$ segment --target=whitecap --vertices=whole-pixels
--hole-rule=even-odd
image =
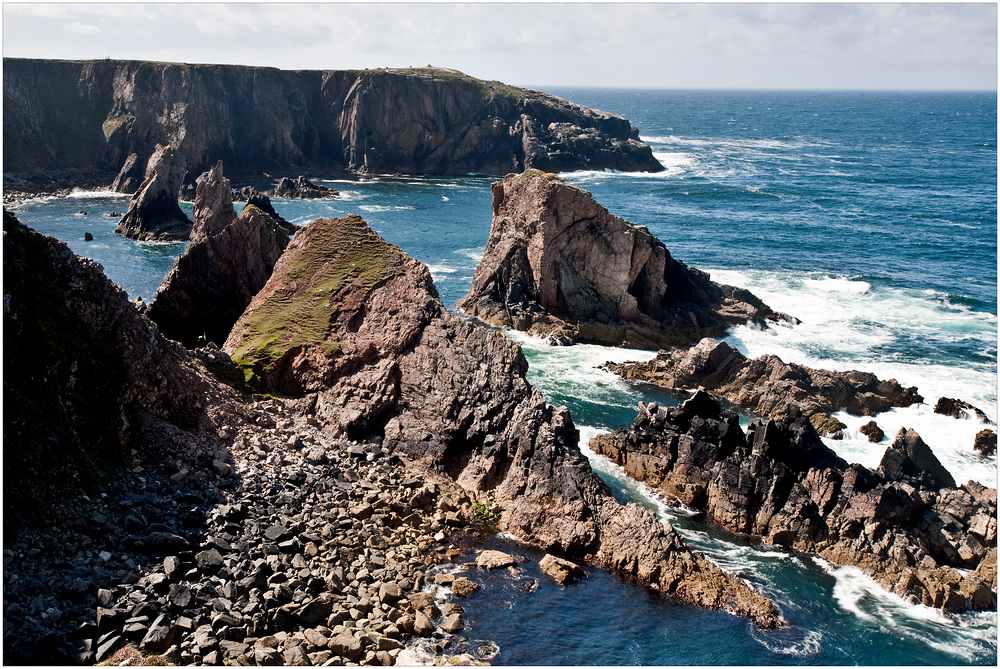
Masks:
[[[469,258],[477,263],[481,262],[484,256],[484,249],[480,248],[466,248],[464,249],[458,249],[453,252],[456,254],[462,255]]]
[[[381,213],[395,211],[414,210],[417,208],[412,205],[359,205],[358,209],[371,213]]]
[[[457,272],[456,268],[452,268],[445,265],[434,265],[428,264],[427,267],[432,275],[447,274],[453,274]]]

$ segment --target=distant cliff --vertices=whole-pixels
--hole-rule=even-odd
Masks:
[[[431,68],[328,71],[285,71],[272,68],[225,65],[197,65],[127,61],[66,61],[4,58],[4,172],[12,174],[61,169],[91,170],[115,175],[132,153],[144,162],[159,143],[172,145],[184,158],[191,173],[198,175],[222,159],[233,176],[346,170],[376,173],[436,174],[505,173],[533,167],[548,171],[609,168],[630,171],[659,171],[663,169],[626,119],[577,105],[547,94],[476,79],[453,70]]]

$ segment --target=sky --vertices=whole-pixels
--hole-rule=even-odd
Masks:
[[[677,88],[997,90],[997,7],[995,3],[892,4],[604,2],[560,3],[278,3],[3,3],[3,56],[76,59],[116,58],[195,63],[230,63],[294,69],[344,69],[435,65],[457,69],[476,77],[521,86],[587,86]]]

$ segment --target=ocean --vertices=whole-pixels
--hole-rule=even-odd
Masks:
[[[959,93],[628,90],[566,88],[547,92],[630,119],[666,170],[660,173],[574,172],[561,175],[567,182],[590,191],[609,210],[657,234],[676,258],[710,273],[714,280],[748,288],[773,308],[802,321],[765,330],[735,327],[726,341],[750,356],[773,353],[787,361],[836,370],[860,369],[918,387],[926,403],[881,414],[874,419],[890,437],[901,427],[915,428],[957,480],[997,486],[997,459],[976,454],[971,442],[983,423],[933,415],[933,404],[942,395],[967,400],[997,421],[997,102],[995,93]],[[892,597],[854,568],[838,568],[820,559],[760,544],[670,508],[650,490],[624,476],[620,468],[585,448],[591,435],[631,424],[640,400],[675,406],[686,397],[624,380],[596,368],[603,362],[648,359],[656,353],[585,345],[558,347],[520,333],[507,333],[524,347],[531,380],[553,404],[568,406],[581,432],[581,447],[619,498],[648,506],[720,566],[752,583],[772,598],[791,627],[763,633],[736,616],[682,606],[599,570],[569,588],[552,584],[528,559],[516,574],[475,575],[486,587],[463,602],[470,637],[447,651],[466,650],[495,664],[873,664],[996,665],[997,612],[951,616]],[[381,235],[427,265],[448,308],[466,293],[490,232],[490,176],[413,177],[399,175],[317,181],[342,191],[338,200],[273,200],[277,211],[299,225],[320,217],[358,213]],[[117,236],[110,210],[126,211],[128,197],[105,192],[78,192],[66,198],[41,198],[12,207],[25,224],[67,242],[76,253],[97,259],[132,298],[140,294],[148,303],[185,243],[137,243]],[[826,442],[848,460],[875,467],[889,441],[871,445],[857,429],[870,418],[836,414],[848,427],[844,440]],[[490,541],[525,558],[541,557],[501,535]]]

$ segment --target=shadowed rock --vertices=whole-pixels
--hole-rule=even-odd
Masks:
[[[116,228],[116,233],[140,241],[159,241],[187,239],[191,232],[192,223],[178,206],[178,194],[186,172],[184,159],[170,146],[159,145],[147,163],[145,179],[131,199],[128,209]]]
[[[300,199],[310,199],[334,197],[340,193],[336,190],[311,182],[302,175],[293,180],[287,177],[281,178],[275,188],[265,193],[267,196]]]
[[[493,221],[484,256],[477,269],[469,293],[457,303],[459,309],[491,325],[512,328],[565,341],[592,342],[638,348],[659,348],[723,334],[729,326],[776,317],[770,309],[748,291],[711,282],[707,273],[687,266],[673,258],[664,245],[643,227],[634,225],[608,212],[587,192],[567,184],[556,176],[531,169],[493,184]]]
[[[750,359],[726,343],[706,337],[690,349],[677,348],[669,351],[660,351],[653,360],[641,362],[607,363],[604,368],[628,379],[640,380],[670,389],[703,389],[763,416],[778,418],[793,410],[806,415],[819,434],[830,434],[846,428],[844,424],[829,414],[846,409],[850,414],[871,416],[894,407],[903,407],[923,402],[915,387],[904,388],[894,379],[880,380],[871,373],[858,371],[836,372],[811,368],[793,363],[785,363],[772,354]]]
[[[679,535],[644,508],[619,505],[578,449],[579,435],[566,409],[555,409],[523,378],[528,367],[519,347],[502,336],[450,315],[439,300],[428,269],[379,237],[358,216],[314,221],[296,234],[268,281],[234,327],[223,349],[244,367],[249,383],[269,392],[300,397],[329,435],[373,439],[415,467],[454,480],[472,496],[487,501],[489,490],[502,510],[500,525],[522,540],[550,551],[590,559],[656,586],[680,600],[751,616],[761,627],[778,623],[771,602],[689,550]]]
[[[762,537],[765,541],[815,553],[839,565],[855,565],[890,591],[923,604],[952,611],[996,607],[995,547],[996,541],[996,491],[971,481],[959,487],[914,431],[901,430],[875,472],[843,460],[825,446],[808,420],[794,410],[778,421],[751,420],[746,433],[741,430],[737,415],[718,406],[703,390],[679,407],[670,409],[643,404],[631,428],[592,438],[590,448],[621,464],[628,474],[697,509],[704,510],[711,519],[733,530]]]
[[[230,181],[223,176],[223,164],[220,160],[215,166],[198,178],[193,210],[194,224],[192,228],[190,237],[192,242],[213,235],[222,230],[232,222],[237,217],[233,204]]]
[[[132,195],[138,190],[145,178],[145,170],[142,162],[139,162],[137,153],[131,153],[126,159],[112,185],[111,191]]]

